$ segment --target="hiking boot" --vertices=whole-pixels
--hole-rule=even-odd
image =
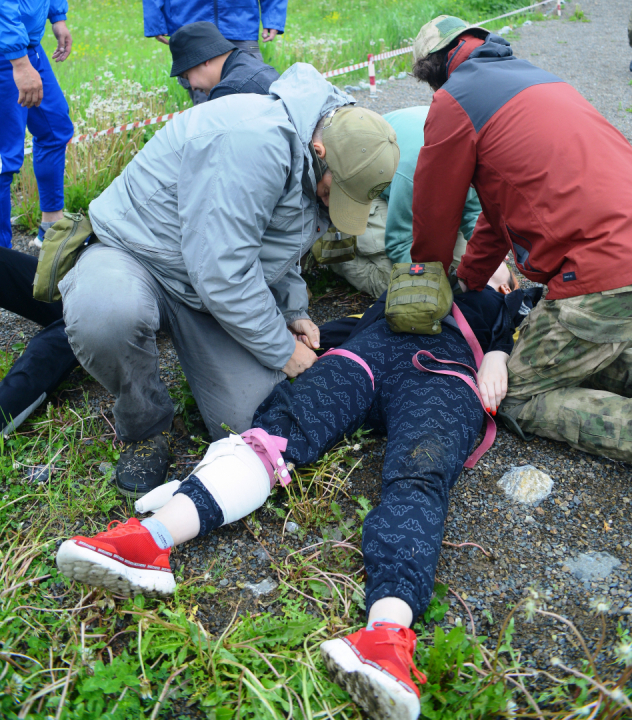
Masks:
[[[151,597],[174,594],[175,582],[169,563],[170,548],[165,550],[158,547],[149,531],[134,517],[125,522],[113,521],[108,525],[108,530],[92,537],[76,536],[60,545],[56,559],[58,568],[67,577],[95,587],[102,587],[116,594],[125,596],[140,594]]]
[[[374,622],[372,630],[364,629],[340,639],[326,641],[321,646],[321,653],[331,679],[347,691],[359,707],[363,709],[372,720],[416,720],[420,712],[420,692],[410,675],[411,670],[422,685],[427,679],[415,666],[413,660],[416,638],[414,631],[401,625],[385,622]]]
[[[166,431],[141,441],[125,442],[117,464],[115,475],[115,483],[118,490],[124,495],[135,499],[141,497],[166,481],[171,457],[171,434]]]

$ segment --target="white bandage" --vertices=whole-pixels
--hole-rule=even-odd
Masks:
[[[159,486],[142,497],[135,502],[135,509],[137,513],[142,514],[150,512],[155,512],[160,509],[170,501],[175,493],[179,488],[181,484],[179,480],[175,480]]]
[[[261,506],[270,494],[270,478],[264,465],[257,455],[244,441],[239,435],[232,434],[227,438],[217,441],[211,444],[204,458],[192,472],[204,485],[222,510],[225,525],[236,521],[246,516]]]

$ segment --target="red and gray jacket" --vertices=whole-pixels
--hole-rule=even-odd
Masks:
[[[548,285],[547,299],[559,299],[632,285],[632,148],[624,136],[570,85],[528,62],[514,57],[506,40],[490,34],[485,41],[464,34],[461,43],[448,55],[448,81],[435,93],[425,125],[425,144],[421,150],[414,178],[412,262],[441,261],[448,270],[469,184],[474,184],[483,209],[456,274],[472,289],[482,290],[510,248],[520,270],[528,279]]]

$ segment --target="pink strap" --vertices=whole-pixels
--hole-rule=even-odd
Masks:
[[[360,357],[354,353],[342,348],[337,348],[335,349],[331,349],[324,353],[321,358],[331,355],[337,355],[349,358],[359,364],[367,373],[371,379],[373,390],[375,390],[374,376],[368,364]]]
[[[479,369],[484,356],[483,352],[477,338],[456,303],[453,303],[452,308],[452,313],[458,325],[460,330],[464,336],[473,353],[477,369]]]
[[[272,488],[278,480],[283,487],[290,483],[291,477],[281,453],[287,449],[287,440],[279,436],[270,435],[264,430],[260,428],[254,428],[242,433],[241,436],[245,443],[250,446],[262,461],[267,471],[270,478],[270,487]]]
[[[476,372],[470,367],[464,364],[453,361],[440,360],[433,356],[429,351],[422,350],[417,352],[413,358],[413,364],[419,371],[447,375],[457,377],[464,381],[473,391],[479,400],[486,414],[486,429],[484,438],[481,443],[465,462],[464,467],[469,468],[473,468],[477,462],[482,456],[492,445],[495,439],[497,430],[495,422],[492,416],[486,409],[476,383],[467,375],[463,373],[454,372],[447,370],[431,370],[421,365],[417,358],[420,355],[427,357],[438,363],[450,365],[459,365],[471,371],[476,378]]]

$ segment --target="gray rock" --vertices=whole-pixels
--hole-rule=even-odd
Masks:
[[[290,521],[286,523],[286,531],[289,533],[293,534],[298,532],[300,528],[298,524],[294,522]]]
[[[405,79],[408,75],[408,73],[403,71],[398,74],[396,79],[400,80]]]
[[[223,579],[219,581],[219,585],[222,587],[224,587],[228,586],[229,582],[226,578]]]
[[[576,558],[568,560],[566,564],[574,576],[581,581],[591,581],[597,579],[604,579],[611,573],[614,568],[618,567],[622,562],[607,552],[590,552],[580,554]]]
[[[533,24],[533,21],[528,20],[523,23],[523,26],[529,26]]]
[[[502,36],[512,32],[512,28],[509,26],[505,26],[502,28],[497,32],[495,34]]]
[[[270,593],[276,589],[279,585],[272,578],[268,577],[262,581],[256,584],[248,583],[245,584],[245,588],[250,589],[255,597],[259,597]]]
[[[45,483],[49,480],[50,472],[48,466],[42,465],[38,465],[33,467],[29,468],[28,480],[33,483],[37,483],[40,484]]]
[[[110,462],[102,462],[99,466],[99,471],[102,475],[106,475],[110,472],[111,472],[113,468],[113,464]]]
[[[526,504],[535,504],[540,502],[546,498],[551,492],[553,485],[553,481],[550,476],[542,472],[530,464],[518,467],[512,467],[511,470],[504,474],[498,482],[498,486],[505,491],[506,495],[514,501]]]
[[[257,547],[253,552],[254,557],[261,563],[269,562],[270,559],[268,554],[263,547]]]
[[[365,81],[359,81],[359,87],[362,89],[370,89],[370,83]]]
[[[346,85],[345,87],[344,85],[344,90],[349,93],[352,93],[361,91],[363,89],[359,86],[353,85]]]

